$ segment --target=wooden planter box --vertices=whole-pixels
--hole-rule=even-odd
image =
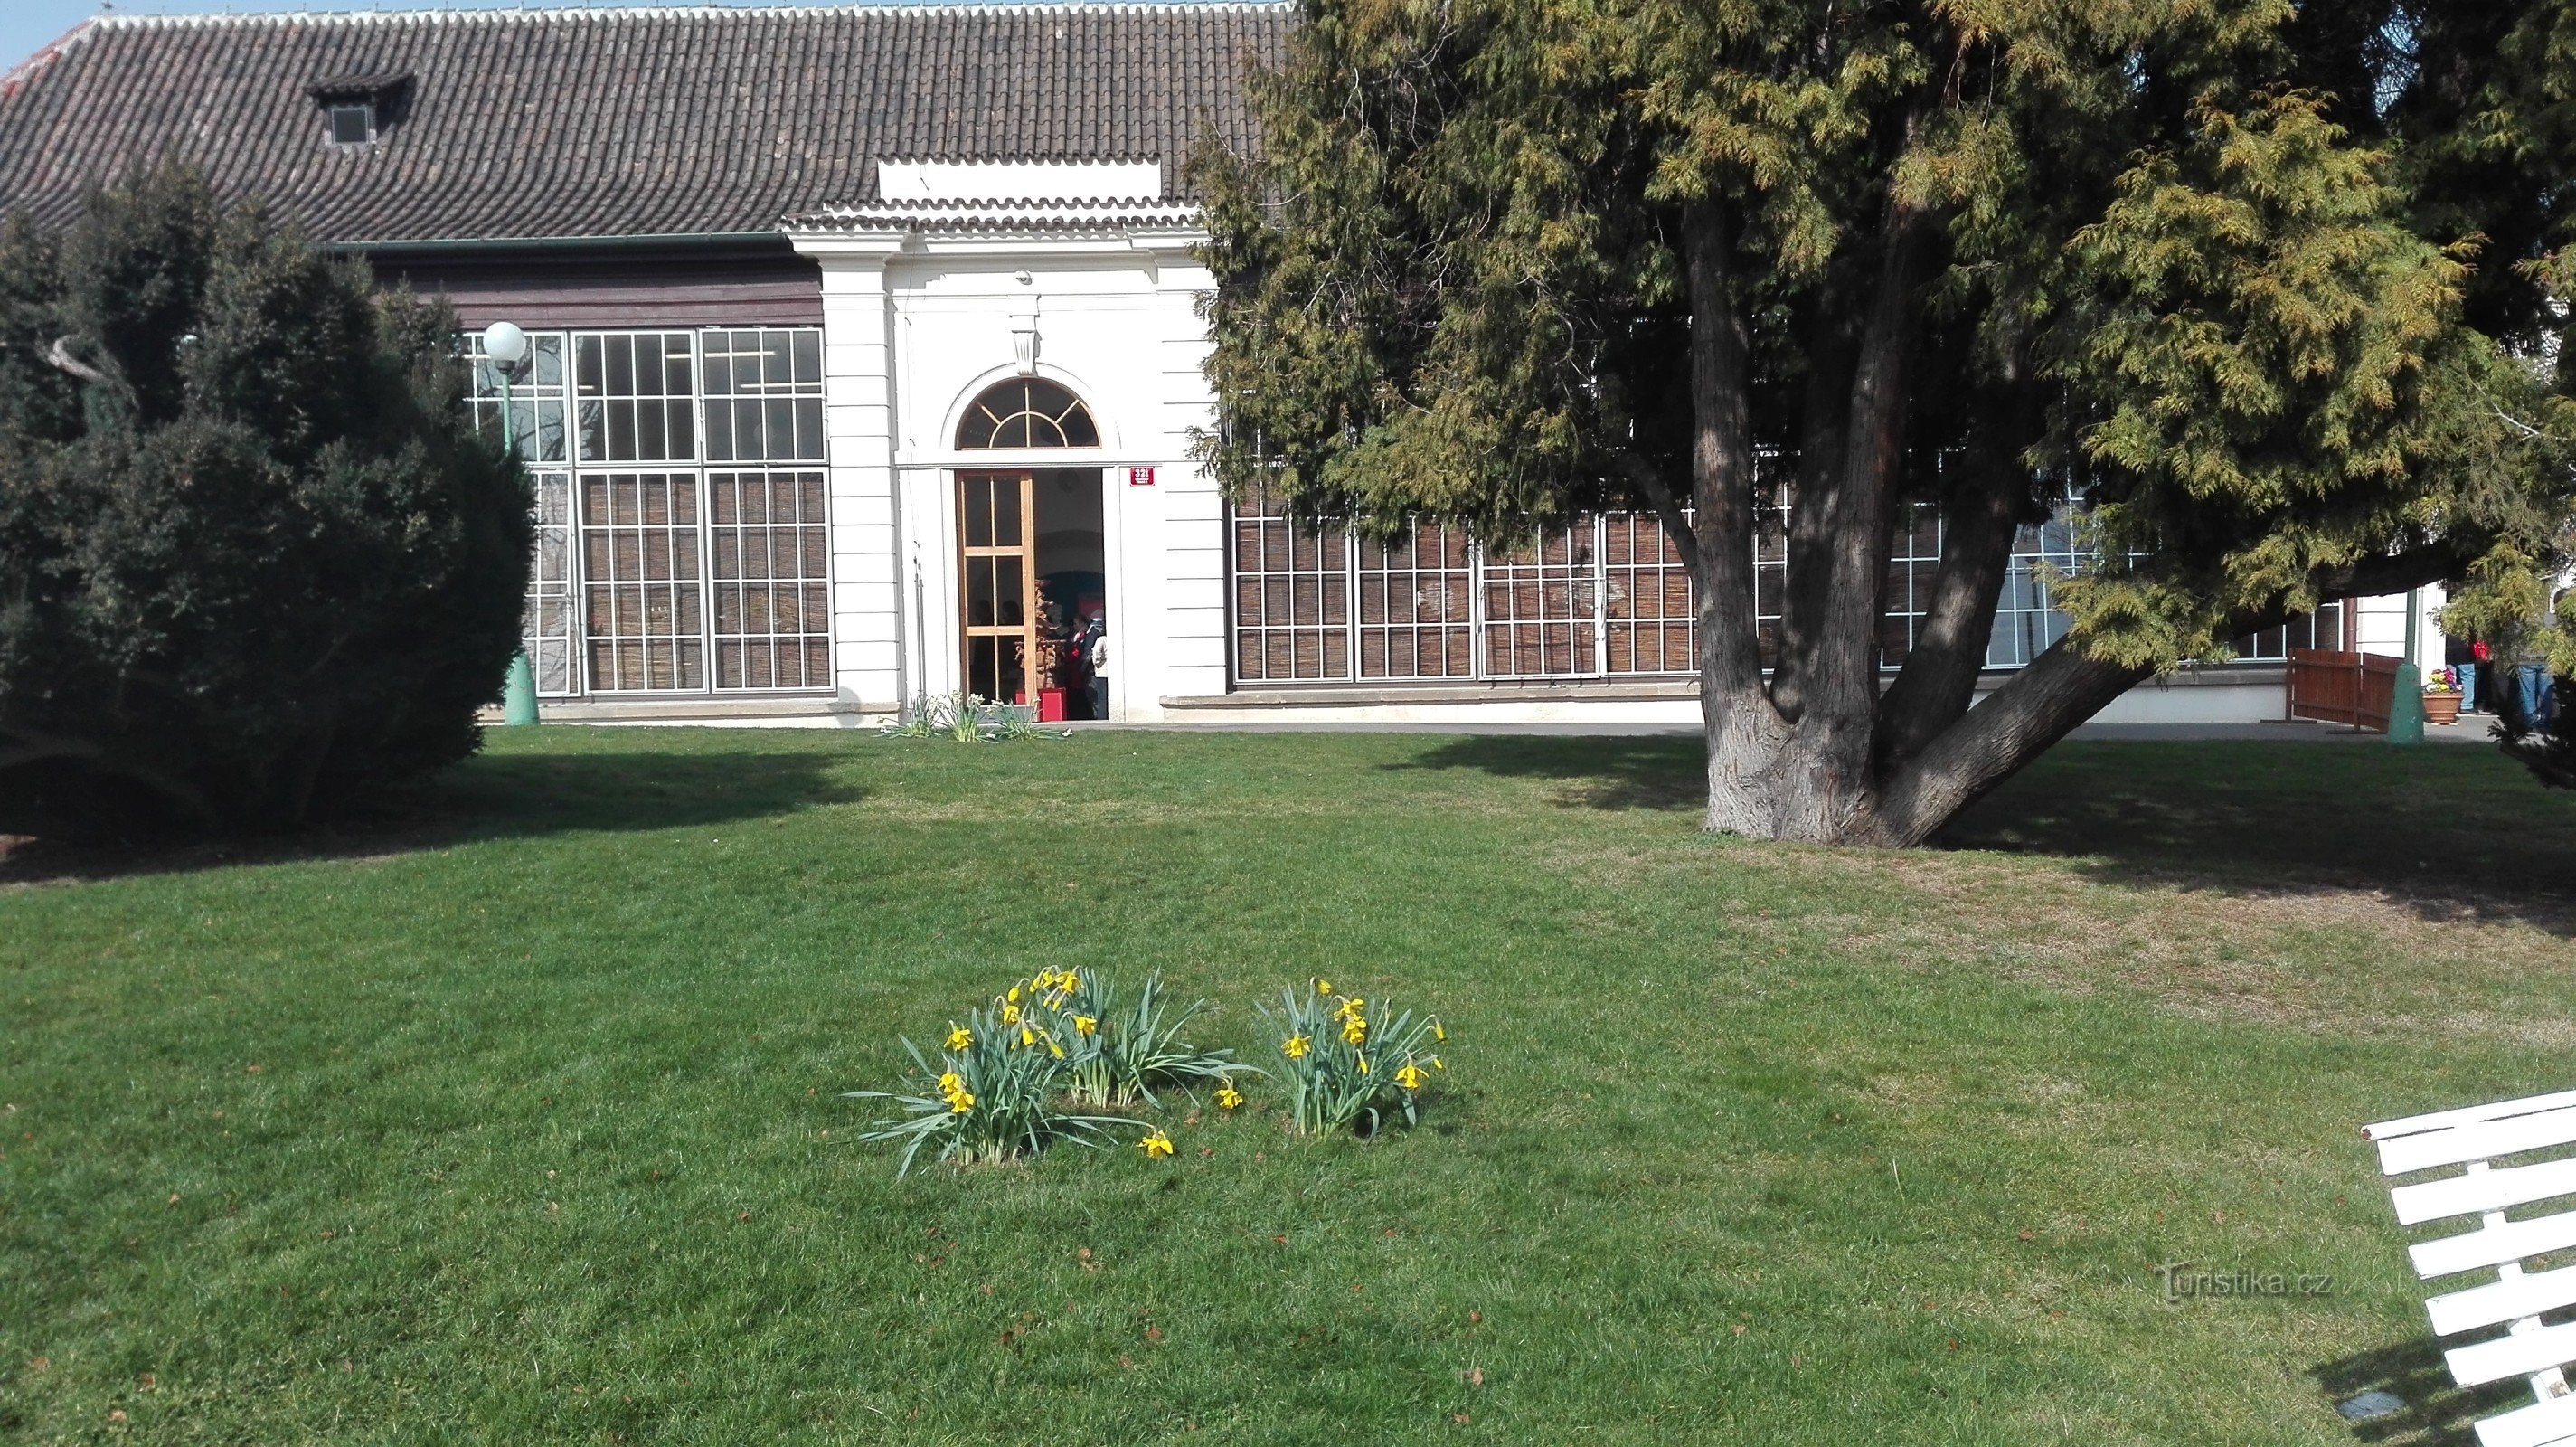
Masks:
[[[2463,696],[2456,692],[2426,693],[2423,697],[2425,720],[2428,725],[2445,726],[2457,723]]]

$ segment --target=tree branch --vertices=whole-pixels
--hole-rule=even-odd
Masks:
[[[2466,545],[2455,539],[2425,544],[2388,555],[2363,559],[2324,574],[2317,582],[2321,601],[2392,594],[2457,578],[2464,572],[2469,562],[2485,550],[2482,543]],[[2251,621],[2240,627],[2231,619],[2231,636],[2284,622],[2290,614],[2284,607],[2241,615]]]
[[[2156,670],[2095,660],[2066,639],[2052,646],[1931,742],[1897,772],[1880,795],[1872,842],[1901,846],[1919,844],[1970,805]],[[2384,595],[2456,577],[2475,550],[2448,540],[2362,560],[2328,572],[2317,581],[2324,600]],[[2292,610],[2279,603],[2233,614],[2223,627],[2228,637],[2286,623]]]
[[[1879,700],[1874,743],[1876,766],[1882,773],[1911,759],[1968,709],[1986,661],[1998,598],[2009,572],[2012,546],[2025,500],[1994,477],[1992,485],[1977,488],[1965,506],[1945,511],[1942,555],[1916,639],[1896,677]]]
[[[1613,466],[1647,501],[1683,559],[1685,568],[1696,588],[1705,590],[1710,582],[1704,577],[1696,532],[1663,472],[1632,453],[1621,451],[1614,454]]]
[[[1693,425],[1691,471],[1696,526],[1690,534],[1697,565],[1703,705],[1716,729],[1716,711],[1762,696],[1757,635],[1753,537],[1755,488],[1751,419],[1751,344],[1749,324],[1733,283],[1733,241],[1718,203],[1707,199],[1691,205],[1685,218],[1685,262],[1690,314],[1690,358]]]
[[[73,357],[68,350],[68,344],[74,340],[74,334],[67,334],[55,339],[42,357],[48,364],[83,381],[102,386],[116,386],[116,380],[105,372]]]
[[[1902,847],[1921,843],[1961,811],[2154,672],[2153,667],[2117,665],[2094,659],[2061,639],[1939,735],[1897,771],[1880,796],[1870,842]]]

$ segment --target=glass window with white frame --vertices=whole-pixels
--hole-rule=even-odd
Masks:
[[[832,687],[820,331],[813,328],[744,328],[529,332],[529,355],[507,378],[510,432],[535,481],[537,534],[523,632],[541,696],[552,698],[823,690]],[[504,380],[470,335],[464,349],[473,366],[473,414],[479,429],[500,429]]]
[[[1382,545],[1329,526],[1315,532],[1292,522],[1278,505],[1256,498],[1229,509],[1234,682],[1240,685],[1463,679],[1482,682],[1685,677],[1697,671],[1695,590],[1677,547],[1650,513],[1614,512],[1584,515],[1498,548],[1468,540],[1454,525],[1422,523],[1409,538]],[[2093,556],[2079,538],[2078,501],[2071,493],[2045,522],[2020,528],[2009,559],[1984,666],[1993,671],[2019,670],[2063,637],[2071,621],[2051,603],[2049,578],[2082,570]],[[1940,562],[1944,528],[1936,507],[1914,504],[1892,540],[1880,642],[1881,668],[1901,667],[1917,638]],[[1756,623],[1762,664],[1772,667],[1787,575],[1784,501],[1764,505],[1755,541]],[[2234,641],[2228,663],[2279,663],[2291,648],[2340,648],[2344,605],[2329,602],[2314,615]]]

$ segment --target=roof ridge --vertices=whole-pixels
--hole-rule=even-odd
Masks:
[[[0,98],[4,98],[21,87],[25,82],[53,64],[97,27],[107,16],[94,15],[84,18],[63,34],[40,48],[21,62],[0,73]]]
[[[1197,203],[1153,196],[1029,197],[995,196],[951,199],[898,198],[861,201],[825,206],[813,214],[834,214],[846,211],[888,210],[925,211],[1005,207],[1028,208],[1130,207],[1198,209]]]
[[[563,21],[625,21],[662,18],[798,18],[822,15],[905,18],[1098,14],[1120,16],[1175,13],[1266,14],[1293,11],[1298,0],[934,0],[930,3],[914,3],[589,5],[541,8],[157,13],[110,13],[88,16],[62,38],[16,69],[24,70],[91,29],[219,28],[321,23],[419,25],[447,22],[484,23],[539,23]],[[16,78],[15,69],[0,80]]]

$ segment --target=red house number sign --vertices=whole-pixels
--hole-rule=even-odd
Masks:
[[[1156,484],[1155,468],[1149,467],[1132,467],[1127,470],[1128,485],[1135,487],[1150,487]]]

